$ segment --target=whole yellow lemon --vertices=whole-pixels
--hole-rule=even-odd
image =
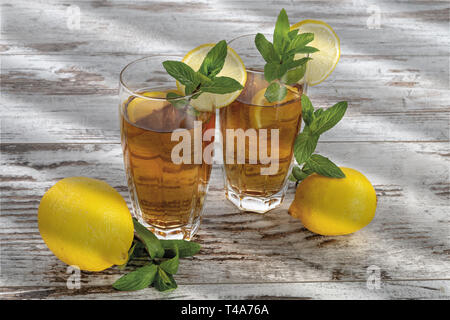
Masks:
[[[369,224],[374,217],[376,209],[377,201],[375,190],[367,178],[362,174],[356,170],[348,168],[341,168],[346,177],[344,178],[330,178],[315,174],[310,175],[300,183],[296,191],[295,198],[289,209],[289,213],[294,217],[300,219],[303,224],[308,230],[321,235],[343,235],[352,233],[359,230]]]
[[[40,234],[51,251],[62,261],[69,265],[78,266],[81,270],[92,271],[102,271],[114,265],[119,265],[126,262],[134,234],[132,218],[126,203],[120,194],[113,188],[103,181],[85,177],[69,177],[59,181],[47,191],[41,200],[38,212],[38,223]]]

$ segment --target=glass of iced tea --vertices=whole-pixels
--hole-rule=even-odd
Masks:
[[[301,83],[292,87],[283,100],[271,103],[265,99],[264,94],[269,84],[264,78],[264,66],[265,62],[256,48],[254,43],[255,35],[244,35],[229,42],[229,44],[242,58],[247,70],[247,79],[244,90],[235,101],[225,108],[220,109],[220,128],[223,138],[223,148],[225,191],[227,198],[241,210],[255,212],[264,213],[280,205],[284,198],[287,187],[287,182],[293,162],[293,148],[295,139],[300,129],[302,109],[301,102],[301,95],[306,92],[306,85]],[[235,137],[229,137],[233,131]],[[240,158],[245,161],[236,161]]]
[[[215,123],[215,112],[198,112],[189,105],[189,97],[168,98],[166,93],[177,92],[174,79],[167,74],[161,62],[168,60],[181,60],[181,57],[167,56],[151,56],[131,62],[122,71],[120,77],[120,102],[119,107],[122,148],[132,207],[136,218],[159,237],[167,239],[191,239],[198,229],[210,177],[211,161],[198,154],[215,138],[210,136],[210,141],[194,139],[195,135],[202,138],[207,130],[214,131]],[[174,149],[179,142],[179,132],[184,132],[191,137],[189,148],[183,149],[183,161],[174,158]]]

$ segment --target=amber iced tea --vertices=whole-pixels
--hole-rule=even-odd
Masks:
[[[248,76],[245,88],[237,100],[227,107],[220,110],[220,126],[223,137],[228,129],[255,129],[258,143],[257,149],[258,159],[257,164],[251,164],[249,160],[251,139],[245,139],[245,164],[223,162],[227,197],[241,209],[259,212],[264,212],[278,205],[283,200],[285,188],[293,157],[293,145],[301,124],[301,104],[300,99],[303,89],[300,84],[295,87],[296,92],[289,92],[285,100],[277,103],[268,103],[263,96],[267,84],[262,73],[248,70]],[[273,174],[267,175],[261,174],[261,169],[270,165],[263,164],[260,158],[261,148],[268,148],[264,151],[278,162],[278,169]],[[278,129],[279,142],[275,146],[271,144],[272,129]],[[267,144],[261,145],[259,141],[261,129],[266,130]],[[226,159],[227,146],[226,139],[224,139],[223,147],[224,157]],[[231,149],[236,154],[238,149]]]
[[[202,133],[215,125],[214,113],[196,112],[189,103],[191,97],[186,96],[168,100],[167,93],[180,93],[174,90],[175,80],[163,69],[163,62],[170,60],[182,60],[180,56],[154,55],[133,61],[124,68],[120,74],[119,111],[123,153],[129,192],[134,216],[146,227],[155,233],[158,237],[168,239],[192,239],[199,227],[212,166],[201,157],[200,161],[182,162],[173,161],[173,147],[179,143],[174,137],[178,133]],[[210,141],[186,139],[188,145],[194,144],[194,148],[183,151],[183,159],[197,158],[199,144],[202,148],[213,140],[211,137]]]
[[[210,128],[214,128],[215,118],[213,113],[203,114],[199,116],[195,116],[184,110],[177,109],[168,102],[147,100],[140,98],[132,97],[124,104],[121,114],[121,132],[124,157],[131,194],[135,210],[140,212],[145,223],[152,227],[155,231],[164,233],[164,230],[171,230],[175,233],[187,225],[195,225],[199,219],[205,197],[211,169],[211,165],[204,162],[197,164],[174,163],[171,158],[172,149],[178,142],[171,139],[173,131],[179,129],[189,130],[193,137],[194,121],[202,121],[201,133]],[[191,147],[192,153],[190,157],[194,157],[194,146]],[[202,142],[204,146],[210,142]]]

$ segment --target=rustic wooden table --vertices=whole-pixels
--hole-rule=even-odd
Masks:
[[[0,238],[1,244],[0,299],[32,298],[115,298],[180,299],[289,298],[294,299],[435,298],[448,299],[450,295],[449,186],[449,1],[358,0],[300,1],[134,1],[98,1],[7,0],[1,2],[1,152],[2,160],[0,184],[1,192]],[[132,293],[115,292],[110,286],[122,273],[115,267],[100,273],[81,272],[81,288],[69,289],[67,267],[50,252],[40,237],[37,226],[37,209],[43,193],[59,179],[69,176],[87,176],[105,180],[128,198],[121,151],[117,115],[118,74],[125,64],[139,57],[155,53],[184,53],[200,44],[256,31],[270,32],[279,10],[285,7],[292,23],[310,17],[328,22],[340,36],[342,53],[339,64],[329,80],[309,90],[315,106],[328,106],[340,100],[348,100],[349,108],[343,121],[323,137],[317,148],[341,165],[355,168],[365,173],[374,185],[378,196],[378,207],[375,219],[368,227],[350,236],[326,237],[312,234],[286,212],[295,192],[293,183],[282,207],[264,215],[238,212],[225,198],[220,168],[214,168],[202,226],[196,239],[204,247],[196,257],[183,260],[177,279],[180,288],[170,293],[160,293],[152,288]]]

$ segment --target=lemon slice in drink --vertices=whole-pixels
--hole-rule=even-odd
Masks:
[[[320,51],[310,54],[313,60],[309,61],[305,78],[309,85],[313,86],[318,84],[325,80],[332,72],[335,68],[340,58],[340,41],[337,35],[331,27],[323,21],[313,20],[305,20],[291,26],[291,30],[299,29],[299,33],[314,33],[314,40],[308,45],[319,49]],[[304,54],[297,54],[295,58],[298,59],[307,56]]]
[[[242,90],[240,90],[227,94],[202,93],[198,98],[191,101],[192,106],[199,111],[212,111],[213,107],[220,108],[227,106],[235,100],[240,94]],[[222,69],[217,76],[224,76],[233,78],[243,86],[245,86],[247,75],[245,67],[242,60],[234,50],[230,46],[228,49],[226,59]],[[197,71],[200,67],[206,55],[216,44],[203,44],[189,52],[181,61],[190,66],[193,70]],[[184,93],[184,85],[183,85],[177,81],[177,86],[178,90]]]
[[[129,102],[126,110],[128,118],[131,123],[135,123],[139,120],[149,115],[153,112],[161,109],[167,105],[167,100],[153,100],[147,99],[140,97],[136,97]],[[180,95],[181,93],[176,90],[168,90],[164,91],[143,92],[139,95],[154,98],[166,98],[167,93],[172,92]]]
[[[267,88],[263,88],[254,95],[252,99],[252,105],[257,107],[250,108],[250,122],[252,127],[257,129],[262,128],[268,127],[275,122],[280,119],[280,113],[275,109],[268,109],[262,110],[266,107],[270,107],[274,106],[281,105],[287,102],[295,99],[299,97],[299,95],[288,89],[286,96],[282,101],[270,102],[264,96],[266,89]]]

